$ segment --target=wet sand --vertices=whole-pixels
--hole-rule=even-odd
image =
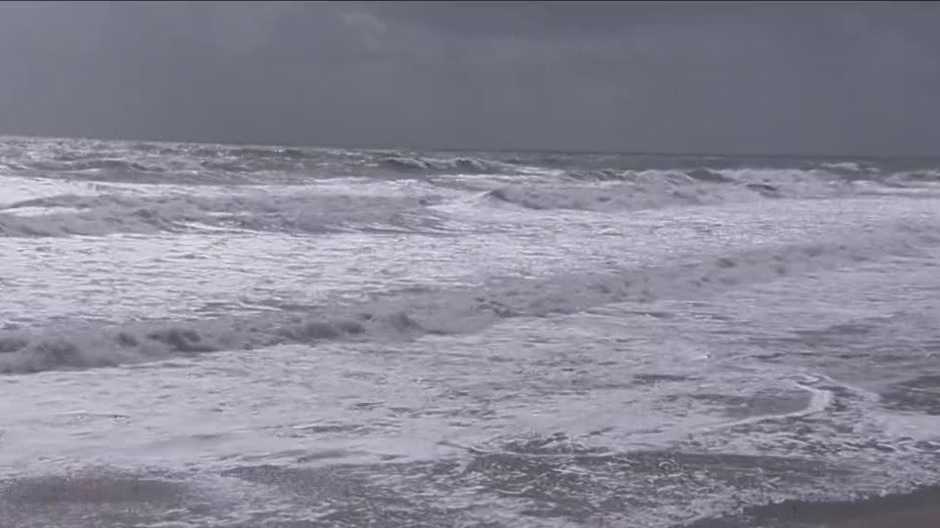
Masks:
[[[829,515],[845,518],[825,521],[823,526],[834,528],[940,528],[940,489],[935,489],[916,494],[878,499],[860,503],[849,503],[837,505]]]
[[[739,516],[706,520],[694,523],[690,528],[740,528],[764,525],[768,528],[940,528],[940,485],[923,489],[907,494],[890,495],[857,501],[812,502],[788,501],[772,505],[748,508]]]
[[[926,510],[891,513],[859,519],[858,518],[840,523],[830,524],[834,528],[911,528],[933,528],[940,527],[940,506],[936,506],[931,510]]]
[[[206,525],[233,528],[298,526],[275,518],[255,517],[249,521],[226,518],[225,512],[244,497],[210,498],[177,476],[124,473],[105,471],[68,476],[30,477],[0,481],[0,526],[14,528],[61,526],[96,528],[145,525],[165,523],[179,524],[196,519],[215,518]],[[822,502],[788,501],[777,504],[747,508],[739,515],[708,519],[678,528],[940,528],[940,485],[910,493],[871,498],[866,500]],[[230,475],[255,483],[273,485],[290,495],[296,494],[311,502],[332,503],[335,509],[329,520],[343,526],[363,526],[382,518],[382,526],[454,525],[460,513],[431,506],[403,512],[389,506],[393,497],[353,474],[342,474],[350,469],[304,470],[259,466],[234,470]],[[576,526],[585,520],[572,518]],[[491,526],[508,526],[512,524],[495,523]]]

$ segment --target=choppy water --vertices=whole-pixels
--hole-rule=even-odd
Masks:
[[[378,151],[0,138],[0,526],[677,526],[749,506],[788,499],[841,499],[940,482],[940,160],[832,159]]]

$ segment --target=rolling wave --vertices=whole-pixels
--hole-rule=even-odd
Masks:
[[[115,233],[151,233],[187,231],[195,229],[288,232],[303,234],[385,230],[408,232],[446,232],[447,215],[437,205],[455,200],[471,203],[476,209],[475,218],[486,222],[488,207],[516,207],[532,211],[575,210],[612,213],[651,209],[749,202],[770,199],[807,199],[840,197],[877,192],[936,192],[940,173],[928,172],[896,175],[877,184],[835,177],[818,171],[780,170],[722,170],[694,169],[686,172],[653,170],[621,173],[616,179],[585,181],[582,177],[531,176],[524,178],[446,178],[389,182],[366,179],[328,186],[202,186],[198,193],[183,185],[156,185],[131,187],[114,183],[41,185],[45,180],[14,178],[9,198],[35,196],[39,197],[0,204],[0,236],[14,237],[97,236]],[[375,190],[363,183],[373,181]]]
[[[305,183],[315,179],[356,176],[383,179],[403,179],[455,175],[554,175],[565,180],[588,181],[631,181],[644,173],[661,175],[680,174],[700,183],[735,184],[742,173],[748,172],[786,179],[797,173],[807,179],[846,181],[867,180],[872,181],[926,179],[935,181],[940,161],[929,159],[844,159],[791,157],[677,156],[642,154],[599,154],[466,152],[387,150],[167,143],[35,138],[5,138],[0,144],[0,174],[107,182],[217,184]]]
[[[624,211],[680,206],[703,205],[753,201],[768,198],[821,198],[851,194],[855,189],[851,182],[827,180],[797,171],[714,171],[697,169],[686,172],[668,171],[649,171],[620,173],[615,180],[609,173],[602,184],[585,185],[579,182],[568,183],[512,184],[492,189],[486,195],[491,202],[506,203],[534,210],[566,209],[596,211]]]
[[[394,294],[378,300],[341,306],[299,308],[255,315],[188,321],[155,321],[117,325],[82,323],[45,328],[0,330],[0,373],[26,373],[50,370],[103,367],[234,349],[256,349],[281,344],[318,342],[336,340],[392,340],[411,339],[430,334],[459,334],[475,332],[509,317],[540,317],[561,313],[574,313],[602,305],[624,301],[647,302],[660,298],[679,299],[704,297],[740,285],[768,282],[783,277],[830,270],[895,255],[916,254],[920,246],[940,244],[940,238],[932,225],[905,224],[862,234],[853,239],[759,248],[683,262],[606,272],[557,275],[543,280],[512,279],[477,288],[441,289]]]
[[[434,202],[434,198],[373,196],[313,193],[281,194],[260,192],[252,193],[235,193],[217,196],[175,194],[151,196],[140,196],[131,194],[61,195],[22,201],[0,207],[0,236],[50,237],[74,235],[97,236],[115,233],[145,233],[176,232],[204,228],[231,230],[304,233],[325,233],[368,230],[429,231],[442,228],[440,214],[426,207]]]

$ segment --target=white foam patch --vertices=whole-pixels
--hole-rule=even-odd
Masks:
[[[7,175],[0,175],[0,214],[6,208],[17,203],[26,201],[53,197],[66,194],[78,196],[95,196],[111,191],[111,186],[90,182],[74,182],[34,177],[26,177]]]

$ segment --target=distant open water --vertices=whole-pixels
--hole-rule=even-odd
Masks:
[[[0,145],[0,527],[197,526],[289,527],[310,526],[676,526],[784,499],[848,499],[940,482],[940,160],[771,158],[543,153],[428,152],[262,147],[6,137]]]

